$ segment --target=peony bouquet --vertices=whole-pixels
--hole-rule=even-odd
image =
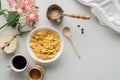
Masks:
[[[14,28],[18,30],[19,33],[20,31],[20,34],[28,32],[29,30],[26,31],[22,29],[26,26],[34,28],[35,27],[37,22],[39,21],[39,17],[38,12],[39,12],[38,8],[35,4],[36,0],[7,0],[8,4],[9,2],[10,10],[4,9],[1,8],[1,0],[0,3],[0,15],[4,15],[7,19],[7,23],[6,23],[2,26],[0,28],[1,29],[7,26],[13,27]]]

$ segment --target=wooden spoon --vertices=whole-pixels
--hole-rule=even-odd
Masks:
[[[64,27],[63,29],[63,33],[66,38],[70,41],[79,59],[80,57],[80,55],[76,47],[75,48],[75,44],[73,42],[72,37],[72,33],[70,28],[68,27]]]
[[[62,16],[66,16],[74,18],[82,19],[89,20],[90,18],[90,16],[86,15],[74,14],[68,14],[62,13]]]

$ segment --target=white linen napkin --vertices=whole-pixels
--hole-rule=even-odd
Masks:
[[[79,2],[87,6],[90,6],[91,8],[92,13],[97,17],[100,23],[100,24],[109,26],[111,28],[120,33],[120,0],[76,0]]]

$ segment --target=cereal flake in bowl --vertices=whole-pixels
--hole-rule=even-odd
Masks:
[[[63,48],[63,39],[60,33],[56,30],[52,28],[43,26],[44,27],[39,27],[33,30],[28,37],[27,43],[27,47],[29,52],[33,59],[34,59],[40,62],[45,63],[51,62],[55,60],[61,55]]]

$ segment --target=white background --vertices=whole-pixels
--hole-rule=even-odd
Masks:
[[[96,18],[91,14],[90,9],[89,7],[86,7],[80,4],[74,0],[37,0],[37,4],[40,8],[40,14],[39,12],[40,18],[40,22],[39,20],[38,26],[43,25],[48,25],[53,27],[57,29],[62,33],[62,30],[64,26],[68,26],[72,29],[73,41],[75,42],[76,46],[80,52],[81,58],[82,59],[77,58],[73,49],[69,41],[63,36],[64,37],[65,47],[64,45],[64,50],[60,58],[56,61],[47,65],[46,70],[47,70],[43,80],[120,80],[120,34],[111,29],[106,26],[101,26]],[[7,67],[11,58],[14,55],[7,55],[1,52],[0,53],[0,79],[3,80],[28,80],[27,76],[27,72],[29,68],[35,64],[43,65],[39,63],[35,61],[34,61],[28,53],[26,47],[26,41],[28,34],[25,35],[21,37],[18,37],[19,40],[17,49],[14,54],[20,54],[24,55],[27,59],[29,63],[27,70],[21,73],[17,73]],[[47,8],[52,4],[58,4],[64,9],[65,13],[70,13],[87,14],[91,16],[91,20],[85,21],[87,20],[70,19],[72,18],[65,17],[62,23],[58,25],[53,24],[47,20],[46,16],[46,12]],[[17,34],[17,32],[13,29],[8,27],[0,31],[0,36],[11,33],[13,34]],[[81,25],[81,27],[85,29],[85,33],[83,36],[81,33],[81,29],[77,27],[77,25]],[[8,3],[7,5],[6,0],[2,0],[3,8],[8,8]],[[0,18],[0,25],[4,25],[2,24],[5,23],[5,19],[2,15]]]

